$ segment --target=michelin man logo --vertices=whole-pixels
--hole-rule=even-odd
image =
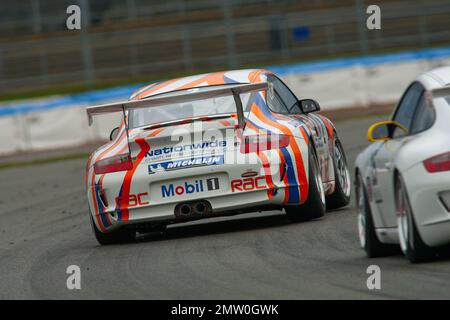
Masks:
[[[158,165],[149,165],[149,169],[148,167],[149,173],[151,173],[164,172],[165,170],[162,166],[161,164],[156,164]]]

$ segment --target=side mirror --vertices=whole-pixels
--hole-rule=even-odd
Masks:
[[[369,129],[367,134],[369,142],[384,141],[391,140],[395,129],[398,128],[402,130],[405,134],[408,134],[408,130],[402,125],[394,121],[382,121],[384,122],[379,122],[372,125]]]
[[[110,134],[110,141],[111,141],[116,138],[117,135],[119,131],[119,127],[117,127],[113,129]]]
[[[320,106],[318,102],[312,99],[301,99],[303,100],[299,100],[300,106],[301,109],[304,114],[320,111]]]

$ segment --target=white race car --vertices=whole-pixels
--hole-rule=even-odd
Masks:
[[[216,216],[285,208],[290,219],[300,221],[322,217],[326,207],[335,208],[348,205],[351,183],[343,149],[333,125],[327,118],[311,113],[319,110],[319,105],[312,99],[299,100],[277,76],[267,70],[242,70],[193,76],[152,84],[139,90],[127,101],[87,108],[90,123],[93,115],[120,111],[124,117],[121,126],[111,133],[111,142],[101,147],[91,155],[87,167],[87,194],[93,229],[97,239],[102,245],[125,240],[139,232],[164,229],[168,224]]]
[[[400,245],[402,251],[411,262],[425,261],[433,257],[450,243],[450,67],[442,67],[420,75],[407,89],[396,108],[391,120],[375,124],[369,129],[368,138],[372,143],[357,158],[355,167],[358,213],[359,240],[369,257],[383,256],[392,253]]]

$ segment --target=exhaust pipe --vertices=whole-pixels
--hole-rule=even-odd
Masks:
[[[209,202],[204,200],[200,200],[202,201],[196,201],[187,203],[183,203],[176,206],[175,211],[175,216],[179,218],[187,219],[192,218],[198,218],[212,213],[212,208]]]
[[[206,213],[207,211],[207,206],[202,202],[198,202],[194,204],[194,212],[199,214],[203,214],[202,215]]]
[[[180,205],[178,210],[181,215],[188,216],[192,214],[192,209],[190,205],[188,204],[183,204],[181,205]]]

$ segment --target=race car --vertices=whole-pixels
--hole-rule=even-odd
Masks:
[[[86,175],[87,194],[93,231],[100,245],[128,241],[138,233],[163,230],[170,224],[205,218],[259,211],[284,209],[292,221],[303,221],[323,217],[326,208],[338,208],[349,204],[351,183],[344,150],[331,121],[324,116],[312,113],[320,110],[319,104],[311,99],[298,99],[279,77],[267,70],[238,70],[192,76],[151,84],[132,94],[129,100],[105,105],[88,107],[87,112],[91,124],[94,115],[121,111],[123,118],[120,126],[111,132],[111,141],[98,149],[89,158]]]
[[[400,247],[405,256],[413,263],[431,259],[444,250],[448,251],[447,245],[450,241],[450,67],[442,67],[420,75],[405,91],[390,120],[377,123],[370,127],[367,138],[373,142],[357,158],[355,167],[356,187],[356,195],[358,207],[358,223],[360,243],[369,257],[377,257],[391,254]]]

